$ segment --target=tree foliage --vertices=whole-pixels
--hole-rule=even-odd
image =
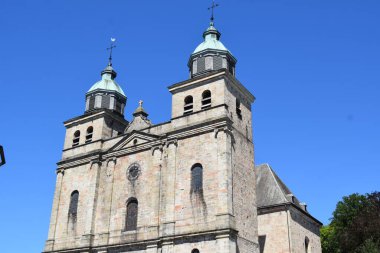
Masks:
[[[324,226],[321,230],[321,237],[323,253],[380,253],[380,192],[372,192],[374,193],[364,195],[354,194],[347,196],[337,203],[330,225]]]

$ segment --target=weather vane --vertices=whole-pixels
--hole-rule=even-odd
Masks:
[[[117,47],[116,46],[115,43],[116,39],[112,37],[111,38],[111,43],[109,48],[106,49],[110,51],[109,60],[109,61],[108,65],[111,66],[112,66],[112,54],[113,48]]]
[[[211,21],[213,24],[214,18],[214,9],[220,5],[218,4],[217,3],[216,5],[215,0],[213,0],[212,6],[208,8],[209,11],[210,9],[212,14],[211,17]]]

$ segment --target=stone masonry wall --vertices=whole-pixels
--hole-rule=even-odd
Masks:
[[[305,253],[305,238],[307,237],[309,240],[309,244],[308,253],[320,253],[322,252],[321,248],[320,235],[319,231],[320,225],[297,209],[291,206],[290,211],[290,228],[291,234],[290,234],[292,249],[292,253]]]
[[[267,253],[290,253],[290,249],[288,227],[288,219],[286,211],[275,212],[266,214],[258,215],[258,232],[259,238],[265,236],[264,247],[260,252]]]
[[[223,87],[224,85],[224,81],[225,80],[221,79],[216,81],[205,84],[198,87],[193,87],[190,89],[184,89],[183,91],[173,94],[172,99],[172,119],[183,115],[184,111],[184,98],[190,95],[193,97],[193,112],[201,111],[202,101],[202,93],[206,90],[210,90],[211,94],[211,106],[219,105],[224,103],[224,91]]]
[[[231,135],[232,149],[231,147],[232,154],[233,188],[233,199],[234,203],[233,207],[237,230],[239,231],[237,244],[240,252],[258,252],[257,221],[256,190],[256,181],[254,171],[254,149],[252,141],[252,119],[251,104],[240,91],[235,88],[226,80],[225,83],[225,102],[228,106],[229,116],[233,122],[233,127]],[[240,102],[241,115],[237,114],[236,102],[237,98]]]

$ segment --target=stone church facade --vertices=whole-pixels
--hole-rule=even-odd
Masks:
[[[64,122],[66,133],[62,158],[58,163],[56,185],[49,230],[44,252],[109,252],[182,253],[217,252],[221,253],[282,252],[320,252],[319,229],[321,224],[315,219],[297,202],[278,197],[285,188],[274,189],[266,184],[278,184],[278,180],[270,180],[261,173],[256,183],[256,173],[261,167],[254,167],[254,150],[252,132],[251,106],[255,98],[235,77],[236,59],[220,41],[220,34],[211,21],[210,27],[203,33],[204,40],[191,55],[188,64],[191,77],[187,80],[167,87],[172,95],[172,113],[170,121],[152,125],[141,103],[133,114],[133,120],[129,123],[124,117],[124,109],[128,99],[115,80],[117,75],[110,62],[101,74],[102,78],[86,94],[86,109],[83,115]],[[291,224],[282,222],[283,217],[299,217]],[[290,248],[289,233],[295,227],[291,243],[296,247]],[[273,195],[266,198],[268,192]],[[300,225],[305,220],[309,223]],[[263,188],[273,190],[267,192]]]

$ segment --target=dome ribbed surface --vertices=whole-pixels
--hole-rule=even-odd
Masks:
[[[110,79],[111,80],[106,79],[102,79],[94,84],[88,91],[89,92],[94,91],[98,89],[106,90],[115,91],[125,96],[125,94],[122,89],[114,80]]]
[[[125,97],[125,94],[122,89],[117,83],[114,79],[115,78],[117,74],[114,70],[111,65],[109,65],[101,72],[102,79],[94,84],[88,91],[87,93],[97,90],[97,89],[102,90],[114,91],[119,93]]]

